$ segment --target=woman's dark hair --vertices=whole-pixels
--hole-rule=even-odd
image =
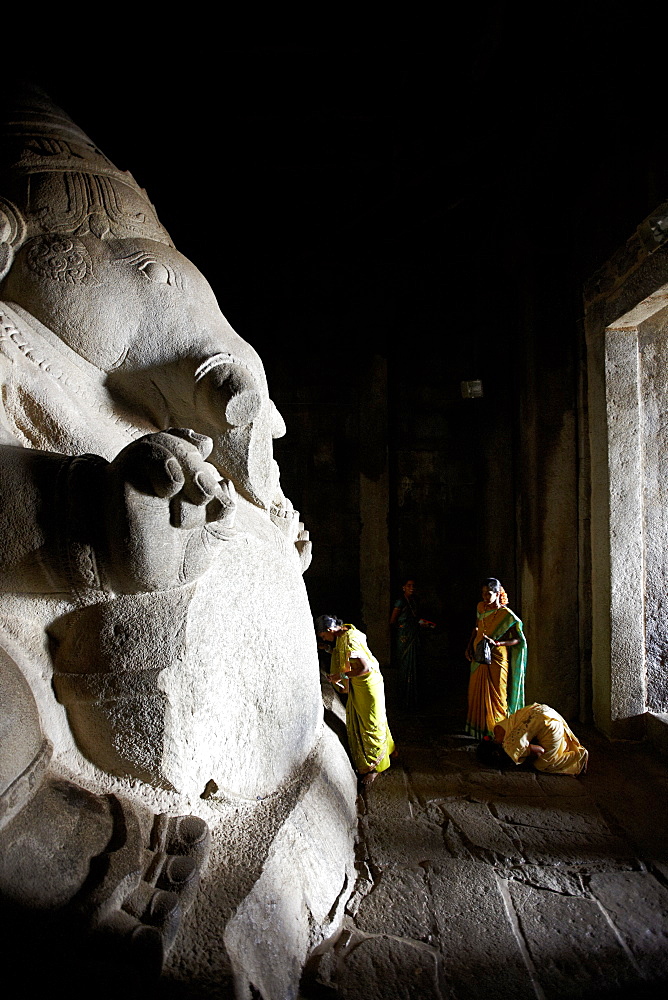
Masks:
[[[343,624],[342,620],[335,616],[324,614],[316,617],[314,620],[314,626],[316,634],[320,634],[321,632],[328,631],[333,626],[339,626]]]
[[[476,748],[476,757],[480,764],[498,769],[502,769],[506,767],[511,763],[510,759],[503,749],[502,745],[491,739],[487,738],[482,740]]]
[[[490,577],[485,579],[482,584],[483,588],[487,588],[492,593],[499,593],[500,605],[505,607],[508,603],[508,597],[505,590],[497,578]]]

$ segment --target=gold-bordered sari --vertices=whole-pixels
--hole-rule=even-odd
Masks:
[[[492,662],[488,665],[472,662],[469,682],[466,732],[477,739],[493,734],[494,726],[503,718],[522,707],[524,703],[524,683],[526,670],[527,648],[521,620],[507,605],[485,611],[481,602],[477,609],[476,630],[473,647],[481,640],[484,634],[498,641],[514,626],[519,642],[514,647],[498,646],[491,649]]]

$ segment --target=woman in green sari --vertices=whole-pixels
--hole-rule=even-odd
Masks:
[[[471,665],[468,696],[467,732],[477,739],[492,735],[495,727],[501,720],[524,706],[524,683],[526,668],[527,648],[521,620],[507,605],[508,598],[498,579],[488,577],[482,585],[482,601],[478,604],[476,622],[465,654]],[[491,662],[478,662],[485,659],[482,654],[485,643],[488,647]]]
[[[350,624],[346,624],[334,616],[322,615],[315,619],[315,630],[319,639],[331,648],[331,665],[329,679],[333,685],[348,694],[346,706],[346,728],[352,758],[363,784],[367,785],[374,781],[377,775],[390,766],[390,756],[396,754],[395,747],[387,722],[383,681],[378,662],[369,649],[364,634]]]
[[[389,623],[395,631],[395,653],[399,671],[399,683],[402,708],[408,711],[416,711],[418,706],[418,662],[420,647],[420,638],[421,624],[416,602],[416,585],[414,579],[406,579],[402,587],[403,596],[395,602]]]

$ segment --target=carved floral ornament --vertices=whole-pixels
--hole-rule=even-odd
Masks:
[[[77,239],[52,234],[36,238],[28,243],[27,262],[29,268],[40,276],[71,284],[95,284],[90,255],[83,244]]]

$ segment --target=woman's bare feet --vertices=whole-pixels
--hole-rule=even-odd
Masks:
[[[377,773],[375,770],[366,773],[361,776],[361,781],[364,786],[369,786],[374,782],[377,777]]]

